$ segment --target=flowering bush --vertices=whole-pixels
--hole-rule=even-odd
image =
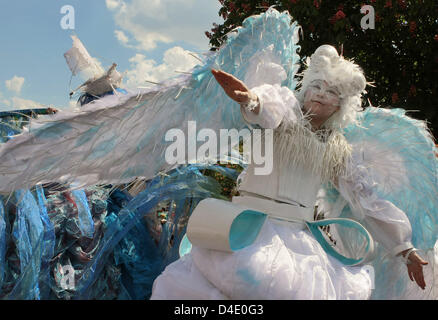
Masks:
[[[350,0],[219,0],[222,6],[218,13],[225,19],[224,24],[215,24],[211,32],[206,33],[213,51],[224,42],[227,33],[241,24],[246,17],[263,12],[274,4],[279,11],[288,10],[303,28],[303,37],[300,42],[301,48],[300,55],[304,59],[315,51],[317,47],[323,44],[332,44],[347,58],[353,58],[364,70],[368,81],[374,82],[375,87],[367,87],[368,93],[364,100],[364,106],[368,105],[368,99],[373,106],[396,107],[419,111],[411,116],[428,120],[434,133],[438,135],[437,85],[438,67],[438,2],[434,0],[365,0],[361,2]],[[365,16],[359,10],[364,4],[373,6],[375,13],[375,29],[362,30],[361,19]]]

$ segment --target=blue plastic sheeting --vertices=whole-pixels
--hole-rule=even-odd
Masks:
[[[0,143],[2,143],[6,142],[12,137],[20,132],[20,130],[12,125],[13,124],[4,123],[0,122]]]
[[[235,181],[238,174],[235,170],[214,165],[193,165],[175,169],[166,175],[156,177],[148,182],[146,190],[134,198],[120,189],[115,189],[108,198],[109,188],[96,186],[82,190],[57,192],[52,183],[46,191],[40,186],[27,190],[15,191],[10,197],[0,198],[0,299],[145,299],[149,298],[154,280],[168,264],[179,258],[178,248],[185,231],[188,218],[199,201],[207,197],[220,197],[221,187],[213,178],[203,175],[202,170],[215,170]],[[167,207],[166,221],[161,223],[157,217],[157,203]],[[19,133],[20,127],[17,121],[17,131],[9,132],[14,123],[9,121],[4,128],[10,123],[3,135],[6,140],[11,135]],[[74,277],[67,287],[65,281],[66,269],[72,270]]]
[[[97,250],[93,260],[86,267],[78,282],[76,299],[89,299],[92,295],[92,286],[102,270],[110,254],[114,251],[117,262],[122,265],[123,274],[122,281],[131,299],[143,299],[149,297],[153,281],[168,264],[179,258],[179,244],[185,233],[186,223],[181,229],[177,228],[179,221],[182,217],[187,219],[199,201],[208,197],[220,197],[220,186],[214,179],[204,176],[196,166],[189,166],[182,169],[175,170],[166,177],[157,177],[149,183],[144,191],[131,200],[117,213],[111,213],[107,220],[108,224],[100,246]],[[171,214],[172,222],[164,224],[158,244],[154,244],[148,231],[141,223],[141,218],[151,212],[162,201],[172,201],[170,208],[176,208]]]
[[[5,266],[6,246],[6,228],[5,213],[5,209],[4,209],[2,196],[0,194],[0,294],[2,293],[2,289],[5,273]]]
[[[94,230],[94,224],[88,203],[86,195],[84,190],[73,190],[72,193],[74,199],[78,210],[79,227],[82,235],[89,238],[93,238]]]
[[[21,273],[12,291],[8,296],[8,299],[40,299],[40,293],[38,280],[41,268],[41,263],[43,251],[43,246],[44,228],[40,216],[40,211],[38,205],[30,191],[26,190],[19,190],[15,192],[17,207],[17,216],[13,228],[13,236],[18,252],[20,263],[20,269]]]
[[[111,90],[100,95],[92,95],[88,93],[84,93],[83,96],[82,94],[78,100],[78,103],[82,106],[91,102],[98,99],[108,95],[113,95],[115,91]],[[125,89],[117,88],[116,87],[116,91],[123,94],[127,94],[128,93]]]
[[[47,201],[45,197],[43,189],[41,186],[36,186],[36,192],[41,220],[44,228],[43,243],[43,247],[41,263],[40,278],[40,291],[41,299],[48,299],[50,293],[50,289],[52,285],[52,281],[50,275],[50,263],[52,258],[54,254],[55,242],[56,239],[55,234],[54,227],[48,215],[46,205]]]
[[[40,185],[30,190],[17,190],[10,197],[0,198],[0,299],[146,299],[150,296],[153,282],[167,265],[179,258],[179,245],[185,232],[188,218],[199,201],[207,197],[221,197],[221,187],[217,181],[203,174],[202,170],[214,170],[233,180],[237,178],[238,172],[232,169],[207,164],[180,167],[162,176],[158,176],[148,182],[145,190],[134,198],[120,189],[115,189],[108,198],[109,188],[97,186],[82,190],[55,192],[44,190]],[[74,272],[72,287],[66,287],[64,281],[66,266]],[[157,212],[157,205],[163,205],[168,211],[161,213],[167,219],[160,224]]]

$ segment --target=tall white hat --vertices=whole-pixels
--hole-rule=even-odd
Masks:
[[[301,88],[297,96],[302,104],[304,101],[304,95],[310,83],[316,80],[324,80],[331,86],[335,86],[340,93],[341,109],[323,124],[325,128],[341,129],[356,121],[356,113],[362,110],[361,105],[361,98],[367,84],[364,74],[361,68],[351,60],[348,60],[338,54],[337,50],[333,46],[327,45],[321,45],[307,60],[307,68],[303,73],[303,78],[301,84]]]

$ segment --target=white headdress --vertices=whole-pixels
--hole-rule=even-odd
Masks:
[[[362,93],[366,92],[365,89],[367,83],[365,77],[361,68],[352,61],[347,60],[340,56],[335,48],[329,45],[321,45],[307,61],[308,68],[304,72],[300,90],[297,96],[302,104],[304,101],[304,95],[309,84],[315,80],[325,80],[330,86],[334,86],[340,91],[340,110],[331,116],[324,124],[324,128],[341,129],[352,123],[356,122],[356,113],[361,110],[361,99]]]

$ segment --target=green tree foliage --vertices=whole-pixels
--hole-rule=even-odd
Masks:
[[[375,87],[367,87],[368,92],[364,100],[364,108],[369,102],[374,106],[400,108],[419,111],[410,113],[411,116],[428,121],[433,133],[438,136],[437,80],[438,76],[438,2],[434,0],[369,0],[364,2],[351,0],[220,0],[222,7],[218,13],[226,20],[220,25],[214,24],[212,30],[205,32],[214,51],[225,41],[228,32],[241,25],[244,19],[251,15],[263,12],[269,7],[275,5],[277,10],[282,11],[287,10],[302,27],[303,35],[299,43],[301,47],[300,55],[303,59],[313,53],[317,47],[323,44],[330,44],[336,47],[346,58],[353,59],[364,69],[368,81],[374,83]],[[371,5],[375,12],[375,29],[361,29],[361,20],[365,15],[360,10],[363,5]]]

